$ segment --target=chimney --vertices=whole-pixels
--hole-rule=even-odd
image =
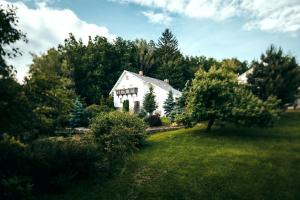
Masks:
[[[165,82],[169,84],[169,79],[164,79],[164,83]]]
[[[143,76],[143,74],[144,76],[143,71],[139,71],[139,75]]]

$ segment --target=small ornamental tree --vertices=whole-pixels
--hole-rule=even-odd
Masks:
[[[169,117],[170,115],[170,114],[174,108],[175,104],[173,96],[173,93],[171,89],[168,94],[168,96],[164,103],[163,107],[165,111],[166,116]]]
[[[149,91],[145,96],[143,102],[143,106],[144,110],[150,114],[151,116],[157,107],[157,105],[155,100],[155,96],[152,85],[149,89]]]
[[[123,103],[123,112],[129,112],[129,100],[124,100]]]
[[[190,87],[187,92],[186,98],[186,108],[184,117],[181,117],[182,122],[189,126],[202,121],[208,121],[207,130],[209,132],[215,121],[228,122],[232,122],[244,126],[268,126],[273,124],[274,120],[278,118],[280,110],[278,108],[279,101],[274,97],[270,97],[265,101],[263,101],[246,89],[245,86],[238,83],[236,75],[225,69],[212,67],[208,72],[201,70],[197,71]]]
[[[84,122],[84,107],[80,100],[77,98],[74,103],[74,107],[71,112],[69,122],[71,127],[73,128],[82,126]]]

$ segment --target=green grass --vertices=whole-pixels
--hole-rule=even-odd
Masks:
[[[249,129],[229,127],[222,129],[215,128],[211,134],[204,133],[204,127],[200,126],[192,129],[184,129],[152,135],[148,139],[149,145],[145,148],[131,157],[127,165],[121,173],[108,181],[101,183],[101,180],[92,180],[78,183],[63,194],[43,197],[44,200],[62,199],[67,200],[92,200],[139,199],[145,200],[150,199],[178,200],[183,199],[268,199],[272,200],[279,199],[300,199],[300,113],[294,112],[285,114],[281,120],[274,128],[266,129],[253,128]]]

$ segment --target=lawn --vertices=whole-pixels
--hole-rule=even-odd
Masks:
[[[264,199],[300,199],[300,112],[291,112],[285,114],[277,125],[273,128],[268,129],[250,128],[252,129],[228,127],[221,129],[215,128],[210,134],[204,133],[204,127],[200,126],[193,128],[155,134],[148,137],[149,145],[131,157],[125,168],[113,178],[103,183],[98,179],[81,182],[73,186],[63,194],[46,196],[38,199],[49,200],[59,199],[70,200],[91,200],[140,199],[161,199],[168,200],[191,199]]]

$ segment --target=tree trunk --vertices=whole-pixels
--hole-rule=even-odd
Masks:
[[[207,129],[206,127],[206,132],[210,132],[211,130],[212,125],[213,126],[215,119],[210,119],[208,122]]]

